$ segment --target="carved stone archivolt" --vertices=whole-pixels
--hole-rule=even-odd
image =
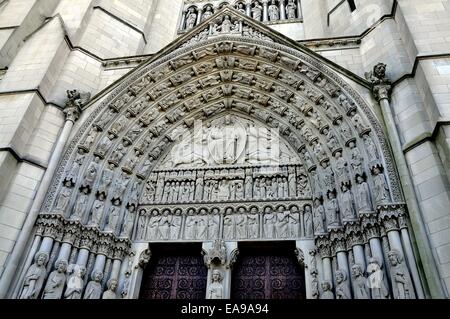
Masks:
[[[216,14],[217,26],[195,29],[166,50],[163,56],[157,56],[126,77],[101,104],[93,108],[68,146],[47,195],[35,234],[74,246],[71,255],[76,260],[78,247],[112,259],[125,257],[131,242],[242,240],[285,240],[314,239],[319,257],[329,259],[380,238],[380,230],[388,233],[407,227],[407,217],[389,149],[381,128],[373,113],[359,95],[336,74],[301,47],[291,48],[292,44],[226,8]],[[348,272],[340,277],[339,299],[347,296],[346,283],[352,275]],[[316,297],[323,294],[320,275],[311,270]],[[391,263],[402,264],[403,251]],[[414,296],[405,292],[405,286],[398,296]],[[72,276],[84,277],[78,270]],[[325,284],[326,292],[334,289]],[[91,286],[96,287],[97,275]]]

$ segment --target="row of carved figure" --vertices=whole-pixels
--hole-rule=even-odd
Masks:
[[[301,18],[301,8],[298,0],[273,0],[269,1],[255,1],[245,4],[243,2],[239,2],[233,7],[243,14],[249,16],[258,21],[271,22],[296,19]],[[180,26],[180,31],[191,29],[197,25],[211,17],[214,13],[216,9],[213,5],[208,4],[200,9],[195,6],[196,5],[188,7],[184,12]],[[216,8],[220,9],[228,3],[222,3]]]
[[[313,218],[310,206],[305,206],[303,213],[296,208],[287,209],[283,206],[279,206],[275,211],[270,206],[261,211],[255,206],[248,209],[241,207],[236,209],[226,208],[221,215],[219,208],[200,208],[197,213],[194,209],[189,209],[184,214],[180,208],[174,210],[166,209],[161,212],[155,209],[148,214],[143,209],[137,223],[136,239],[148,241],[188,239],[195,240],[202,240],[222,238],[230,240],[235,239],[255,239],[259,238],[274,239],[292,239],[304,236],[313,237]]]
[[[64,260],[58,260],[55,264],[55,269],[47,276],[47,264],[50,256],[44,252],[40,252],[36,254],[34,263],[28,269],[25,275],[19,296],[19,299],[36,299],[40,298],[45,299],[117,299],[116,292],[118,281],[112,278],[108,280],[106,290],[102,282],[104,276],[103,272],[96,270],[92,272],[91,279],[85,286],[86,267],[75,264],[68,265],[68,262]]]
[[[345,271],[338,269],[334,272],[335,282],[335,288],[332,282],[326,280],[319,282],[317,269],[313,258],[313,266],[310,270],[311,280],[312,297],[316,299],[386,299],[394,298],[397,299],[415,299],[416,295],[410,273],[400,252],[394,249],[388,252],[389,274],[391,285],[391,290],[385,276],[385,270],[381,267],[380,262],[375,257],[368,258],[368,264],[366,270],[359,264],[352,264],[350,271],[350,279]]]
[[[142,182],[139,178],[134,182],[131,181],[131,176],[123,172],[114,179],[114,171],[109,169],[105,169],[99,181],[99,185],[94,193],[84,182],[79,189],[73,187],[74,183],[72,179],[65,179],[64,184],[55,202],[53,212],[60,213],[72,220],[78,220],[91,227],[97,227],[102,230],[120,234],[119,236],[130,237],[134,221],[134,212],[138,205],[139,189]],[[129,194],[125,198],[125,193],[130,182],[131,186]],[[94,185],[94,177],[91,185]]]
[[[311,194],[308,179],[305,172],[300,168],[296,171],[294,166],[289,172],[276,176],[264,175],[257,177],[242,174],[241,178],[215,178],[209,177],[206,179],[199,171],[194,181],[190,180],[175,181],[171,180],[166,181],[160,176],[158,180],[149,180],[146,185],[142,202],[146,204],[157,203],[187,202],[200,201],[221,201],[273,199],[282,199],[300,197],[309,197]],[[175,177],[171,174],[167,173],[171,178]],[[220,176],[226,176],[224,171]]]

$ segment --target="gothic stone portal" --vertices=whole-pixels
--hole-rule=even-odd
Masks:
[[[204,264],[201,254],[201,245],[191,244],[186,245],[157,245],[151,247],[152,254],[152,258],[144,273],[140,294],[140,299],[205,299],[207,275],[207,269]]]
[[[231,295],[231,299],[305,299],[306,293],[304,271],[296,259],[294,253],[295,245],[291,242],[275,243],[239,244],[239,258],[233,269]]]

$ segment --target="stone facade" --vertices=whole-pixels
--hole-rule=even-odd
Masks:
[[[0,0],[0,298],[90,299],[138,298],[144,268],[151,258],[152,243],[201,242],[208,274],[207,299],[229,298],[233,263],[238,259],[239,243],[250,241],[293,241],[304,271],[307,298],[399,298],[447,298],[450,285],[450,140],[449,136],[450,58],[450,1],[355,0],[356,9],[351,12],[348,1],[234,1],[227,7],[223,1],[100,1],[82,0],[38,1]]]

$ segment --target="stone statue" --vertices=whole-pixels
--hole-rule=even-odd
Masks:
[[[345,137],[346,140],[353,138],[353,133],[350,127],[345,121],[343,122],[340,118],[335,121],[337,126],[339,127],[339,131],[340,131],[343,137]]]
[[[280,206],[277,213],[276,213],[275,234],[275,238],[288,238],[289,217],[289,211],[286,211],[284,207]]]
[[[325,210],[321,202],[317,197],[314,201],[313,219],[314,225],[314,234],[323,234],[325,231]]]
[[[365,72],[365,76],[368,81],[372,83],[372,91],[374,96],[377,100],[388,97],[391,89],[391,82],[386,76],[386,64],[379,63],[374,66],[373,71],[366,73]]]
[[[351,191],[347,185],[343,185],[342,188],[342,192],[340,196],[340,209],[342,216],[344,220],[353,220],[357,217],[356,216],[354,208],[354,202],[353,195]]]
[[[69,181],[65,181],[63,186],[60,192],[55,206],[55,210],[61,212],[65,212],[68,206],[72,192],[71,187],[71,182]]]
[[[275,235],[275,227],[277,219],[276,217],[276,213],[272,213],[272,211],[270,207],[266,207],[265,209],[265,213],[263,218],[264,220],[264,228],[265,238],[267,239],[271,239],[276,238]]]
[[[116,232],[115,231],[116,229],[118,224],[120,213],[120,200],[116,199],[117,200],[114,200],[113,204],[110,209],[108,217],[108,223],[106,229],[108,231]]]
[[[246,13],[244,6],[244,5],[243,3],[239,3],[237,6],[237,10],[243,14],[245,15]]]
[[[247,239],[248,235],[247,230],[248,232],[247,223],[247,215],[244,208],[240,207],[238,210],[238,212],[235,216],[236,230],[236,238],[239,239]]]
[[[204,190],[203,188],[204,184],[204,180],[203,177],[199,177],[196,179],[195,186],[195,199],[196,201],[204,199],[203,198],[203,194]]]
[[[288,5],[287,3],[286,8],[287,18],[290,19],[296,19],[296,13],[297,7],[293,0],[289,0]]]
[[[245,198],[247,199],[251,199],[252,197],[253,184],[253,180],[252,176],[246,176],[245,179]]]
[[[263,10],[263,8],[258,1],[255,1],[254,4],[254,6],[251,11],[252,11],[252,15],[253,19],[258,20],[256,21],[261,21],[262,14]]]
[[[231,33],[232,23],[229,16],[227,15],[225,16],[220,28],[221,29],[221,33]]]
[[[332,287],[330,282],[326,281],[323,281],[321,285],[323,291],[321,297],[320,295],[320,299],[335,299],[334,296],[333,292],[331,291],[331,287]]]
[[[322,181],[323,181],[322,185],[326,187],[326,190],[333,191],[335,188],[335,175],[331,165],[324,161],[321,165],[322,165],[323,170],[322,171]]]
[[[369,163],[375,163],[379,161],[379,154],[377,148],[374,143],[372,139],[369,134],[367,134],[363,136],[363,137],[365,148],[366,151],[369,159]]]
[[[151,215],[147,224],[146,232],[147,234],[147,238],[152,239],[160,239],[159,230],[158,228],[161,217],[158,212],[157,210],[153,210]]]
[[[81,299],[81,297],[84,285],[84,277],[86,272],[86,268],[75,264],[76,265],[70,265],[68,268],[69,277],[67,283],[67,289],[65,290],[64,297],[66,299]]]
[[[104,158],[110,149],[112,145],[113,142],[112,142],[115,137],[113,134],[109,134],[108,136],[105,136],[101,139],[95,152],[95,154],[103,158]]]
[[[93,226],[99,226],[103,215],[105,202],[105,196],[102,192],[99,196],[99,198],[95,200],[93,205],[92,210],[91,218],[89,224]]]
[[[126,174],[122,173],[119,177],[115,179],[113,186],[113,194],[112,199],[118,199],[122,200],[122,197],[130,181],[130,177]]]
[[[134,219],[134,213],[135,207],[133,206],[129,206],[125,213],[124,222],[121,231],[120,235],[124,237],[131,237],[132,229],[133,231]]]
[[[110,164],[109,167],[105,167],[103,171],[102,176],[100,180],[100,182],[97,193],[99,194],[103,193],[106,197],[108,195],[108,191],[114,176],[114,170],[115,166],[112,164]]]
[[[347,283],[347,276],[345,272],[341,270],[337,270],[335,274],[337,286],[336,284],[336,299],[351,299],[351,294],[350,289]]]
[[[390,200],[389,189],[386,179],[384,175],[378,167],[375,167],[373,170],[374,175],[373,179],[375,187],[374,190],[375,196],[375,200],[377,204],[382,204],[387,202]]]
[[[224,288],[222,282],[222,275],[220,271],[216,269],[212,271],[212,283],[209,285],[207,293],[207,298],[210,299],[223,299],[224,297]]]
[[[223,236],[226,239],[234,239],[235,237],[235,217],[231,208],[227,208],[226,213],[224,217],[223,226],[224,227]]]
[[[387,289],[383,279],[383,272],[381,268],[380,263],[377,259],[373,257],[369,259],[369,263],[367,267],[367,271],[369,275],[368,280],[368,284],[371,293],[372,299],[389,299],[389,290]]]
[[[295,208],[292,208],[290,213],[288,213],[289,223],[289,235],[288,233],[289,238],[296,238],[300,237],[299,231],[300,229],[300,214],[297,207],[293,207]]]
[[[304,211],[304,234],[305,236],[310,238],[313,237],[314,233],[313,226],[313,218],[312,213],[311,206],[307,205],[309,206],[305,206]]]
[[[354,142],[353,141],[349,143],[349,146],[351,150],[350,157],[350,163],[355,175],[363,175],[363,171],[362,166],[363,162],[363,158],[358,148]]]
[[[197,226],[197,233],[195,239],[207,239],[208,223],[208,218],[206,209],[201,209],[198,216],[197,217],[197,222],[196,220]]]
[[[102,295],[102,289],[101,282],[103,278],[103,274],[100,270],[95,270],[92,275],[91,277],[92,281],[90,281],[86,287],[83,299],[95,299],[95,300],[99,299]]]
[[[272,0],[270,5],[269,6],[268,10],[270,21],[275,21],[279,20],[279,9],[274,0]]]
[[[217,208],[214,208],[212,214],[208,216],[208,238],[211,239],[215,239],[219,238],[220,218],[220,216]]]
[[[399,251],[393,249],[388,253],[388,257],[390,264],[390,273],[392,282],[393,290],[393,294],[395,299],[415,299],[415,295],[414,290],[409,272]]]
[[[340,224],[339,215],[339,207],[338,202],[334,193],[335,192],[329,192],[328,195],[328,199],[326,202],[326,213],[327,223],[328,227],[333,226],[337,226]]]
[[[367,182],[365,182],[362,176],[357,176],[357,177],[356,196],[358,205],[358,209],[360,212],[363,211],[372,211],[372,207],[370,191]]]
[[[85,187],[91,189],[96,178],[99,167],[99,162],[100,158],[97,156],[95,156],[94,160],[91,162],[85,172],[83,181],[81,185],[81,187]]]
[[[58,260],[55,264],[56,269],[49,275],[42,297],[42,299],[57,299],[57,300],[61,299],[63,291],[66,281],[66,273],[68,265],[67,261],[63,260]]]
[[[248,238],[250,239],[254,239],[259,238],[259,217],[258,210],[256,207],[252,207],[249,214],[247,218],[248,224]]]
[[[197,18],[197,14],[195,12],[194,8],[190,8],[187,15],[186,22],[186,29],[191,29],[195,26]]]
[[[204,21],[213,15],[213,12],[211,6],[207,6],[204,13],[203,13],[202,17],[202,21]]]
[[[25,275],[21,293],[19,299],[37,299],[39,295],[41,290],[47,273],[46,266],[49,259],[49,255],[45,252],[38,252],[35,256],[35,262],[28,269]]]
[[[83,188],[81,192],[78,196],[76,202],[73,213],[71,217],[73,219],[77,220],[82,219],[83,216],[86,209],[87,204],[89,197],[89,192],[88,188]]]
[[[116,291],[118,283],[116,279],[110,279],[107,284],[108,290],[103,293],[102,298],[103,299],[117,299]]]
[[[190,209],[187,213],[185,224],[185,239],[196,239],[196,226],[197,222],[196,220],[196,216],[194,216],[195,212],[193,209],[191,211]]]
[[[181,209],[176,209],[172,219],[171,221],[170,230],[170,239],[175,240],[180,239],[180,236],[182,224],[182,213]]]
[[[142,210],[140,213],[138,220],[138,222],[136,234],[136,238],[141,239],[139,240],[144,240],[146,237],[147,222],[148,220],[146,213],[145,215],[145,210]]]
[[[367,281],[365,277],[364,276],[362,268],[359,264],[354,264],[351,269],[353,278],[354,288],[354,298],[357,299],[370,299],[369,291],[367,285]]]
[[[85,157],[84,151],[78,148],[78,152],[76,157],[72,164],[72,165],[68,173],[65,178],[65,181],[70,181],[71,185],[75,185],[78,179],[79,172],[81,167],[83,164]]]
[[[335,166],[339,184],[346,184],[349,182],[350,178],[349,170],[348,169],[348,165],[345,159],[342,155],[341,152],[336,152],[335,155]]]

